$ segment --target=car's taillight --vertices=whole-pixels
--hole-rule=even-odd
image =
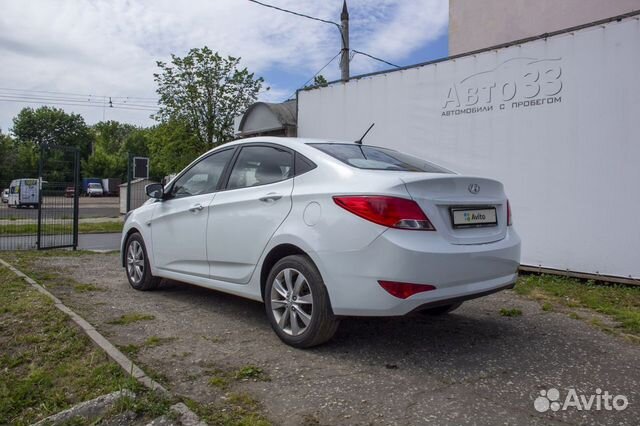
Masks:
[[[507,200],[507,226],[512,226],[512,213],[509,200]]]
[[[335,196],[333,198],[336,204],[354,214],[372,222],[389,227],[402,229],[435,231],[434,227],[427,217],[415,201],[407,199],[387,196]]]
[[[418,284],[408,283],[389,281],[384,281],[380,280],[378,282],[381,287],[389,293],[394,296],[402,299],[406,299],[411,296],[418,293],[434,290],[437,288],[431,285],[425,284]]]

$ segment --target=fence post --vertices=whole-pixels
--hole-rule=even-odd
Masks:
[[[79,186],[80,176],[80,154],[79,149],[75,149],[74,152],[74,204],[73,208],[74,212],[73,214],[74,218],[73,227],[73,250],[75,251],[78,246],[79,222],[79,196],[80,190]]]
[[[43,192],[43,159],[45,154],[44,150],[44,146],[40,145],[40,153],[38,165],[38,208],[37,231],[36,247],[39,251],[41,247],[42,229],[41,230],[42,223],[42,214]]]
[[[126,209],[126,213],[128,213],[131,209],[131,189],[132,169],[131,165],[133,156],[129,151],[128,155],[127,166],[127,192]]]

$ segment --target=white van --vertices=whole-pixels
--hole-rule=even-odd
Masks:
[[[16,179],[11,182],[9,189],[8,206],[17,208],[26,207],[32,207],[37,208],[39,203],[39,179]]]

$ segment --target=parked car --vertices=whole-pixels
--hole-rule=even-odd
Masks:
[[[515,286],[520,257],[520,239],[511,223],[511,210],[501,182],[490,179],[460,175],[422,159],[385,148],[354,144],[302,139],[265,137],[235,141],[202,155],[165,186],[151,183],[145,190],[151,199],[127,215],[122,236],[121,257],[130,285],[136,290],[152,290],[162,278],[169,278],[265,302],[266,314],[276,334],[287,344],[297,347],[311,347],[331,339],[342,316],[400,316],[415,311],[441,315],[457,308],[464,301]]]
[[[39,208],[39,201],[40,189],[39,180],[34,178],[23,178],[14,180],[10,183],[8,201],[8,207],[14,207],[19,208],[26,207]]]
[[[71,198],[75,196],[75,187],[73,186],[70,186],[66,187],[64,195],[67,198]]]
[[[2,191],[2,195],[1,200],[2,198],[2,203],[8,203],[9,193],[9,189],[7,188]]]
[[[103,189],[101,184],[99,183],[89,183],[87,187],[87,191],[86,192],[88,197],[102,197],[103,195]]]

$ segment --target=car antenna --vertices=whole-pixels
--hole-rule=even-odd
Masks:
[[[375,123],[372,123],[371,125],[365,132],[360,139],[354,142],[359,145],[362,145],[363,141],[363,140],[372,128],[374,127]]]

